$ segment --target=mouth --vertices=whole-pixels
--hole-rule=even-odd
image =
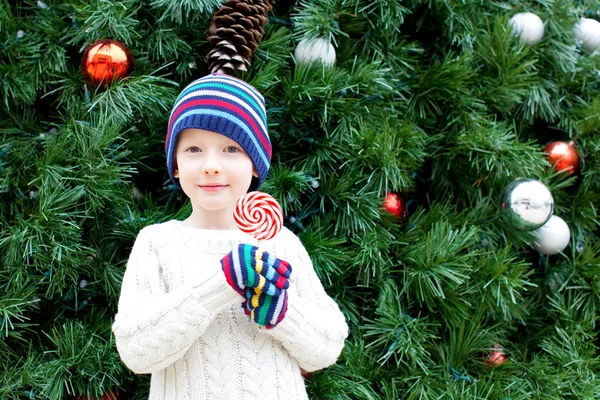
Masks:
[[[205,191],[212,192],[214,192],[219,191],[224,189],[229,185],[221,184],[207,184],[203,185],[199,185],[199,187]]]

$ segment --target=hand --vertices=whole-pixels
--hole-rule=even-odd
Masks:
[[[269,295],[258,289],[251,288],[247,288],[245,296],[246,298],[243,304],[244,311],[255,323],[268,329],[272,328],[282,321],[285,316],[287,310],[288,296],[286,289],[282,289],[279,295]]]
[[[288,279],[291,273],[291,267],[289,263],[272,256],[265,251],[255,246],[247,244],[240,244],[237,248],[233,250],[221,259],[222,268],[228,283],[235,291],[244,297],[246,288],[251,288],[260,290],[261,292],[271,296],[280,295],[282,290],[288,289],[289,285]]]

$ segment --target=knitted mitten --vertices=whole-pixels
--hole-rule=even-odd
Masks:
[[[241,295],[244,296],[244,292],[246,288],[255,288],[268,295],[280,295],[282,289],[287,289],[289,285],[288,279],[291,273],[291,266],[285,261],[274,257],[265,251],[255,246],[247,244],[241,244],[221,259],[221,264],[228,284]]]
[[[246,298],[243,304],[245,313],[257,324],[268,329],[275,327],[278,323],[282,321],[285,316],[287,309],[288,297],[287,290],[283,289],[279,295],[269,295],[263,292],[260,289],[246,288]]]

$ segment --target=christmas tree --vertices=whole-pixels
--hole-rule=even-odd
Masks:
[[[120,361],[111,331],[126,261],[137,232],[146,225],[187,217],[191,209],[184,194],[169,182],[165,164],[164,143],[169,111],[177,94],[187,83],[218,68],[247,80],[265,94],[274,160],[263,190],[277,198],[285,212],[285,223],[303,242],[326,289],[345,313],[351,332],[338,363],[309,377],[306,382],[311,399],[600,399],[600,357],[597,328],[600,293],[600,249],[597,207],[600,202],[600,55],[600,6],[592,0],[481,1],[477,0],[373,0],[233,1],[258,7],[269,19],[249,17],[237,33],[215,28],[213,16],[224,4],[216,0],[0,1],[0,365],[0,397],[9,399],[148,398],[149,376],[135,376]],[[92,48],[99,41],[115,51],[105,54]]]

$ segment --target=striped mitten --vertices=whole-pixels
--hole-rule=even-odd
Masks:
[[[221,259],[221,265],[228,283],[236,292],[245,297],[245,288],[251,288],[256,289],[267,295],[274,296],[280,295],[282,290],[287,289],[289,285],[288,279],[291,273],[291,266],[285,261],[272,256],[265,251],[255,246],[247,244],[241,244]]]
[[[243,304],[245,312],[255,323],[268,329],[275,327],[278,323],[282,321],[286,314],[288,302],[288,295],[287,290],[282,289],[280,295],[269,295],[257,289],[246,288],[246,299]]]

